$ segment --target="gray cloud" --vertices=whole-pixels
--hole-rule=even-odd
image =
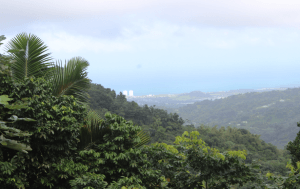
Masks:
[[[22,0],[1,1],[0,13],[1,23],[0,29],[7,27],[18,27],[19,24],[28,25],[35,23],[56,22],[63,22],[75,23],[79,20],[93,20],[95,25],[102,24],[107,20],[112,23],[103,24],[103,28],[110,24],[117,26],[130,23],[130,19],[126,21],[130,16],[135,15],[133,19],[156,20],[154,19],[163,20],[180,24],[190,24],[202,26],[225,27],[242,27],[285,26],[296,26],[300,24],[300,2],[297,0],[266,0],[262,1],[248,0],[241,1],[239,0],[187,0],[183,1],[179,0],[166,0],[162,1],[156,0],[146,0],[142,1],[136,0],[129,0],[125,1],[117,0],[104,0],[100,1],[94,0],[88,0],[84,1],[76,0],[66,0],[62,1],[56,0],[45,0],[41,1],[35,0],[27,0],[25,4]],[[108,31],[103,30],[104,35],[111,34],[118,30],[116,27],[108,27]]]

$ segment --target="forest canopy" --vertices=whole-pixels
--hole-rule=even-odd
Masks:
[[[105,188],[109,189],[144,188],[203,188],[207,189],[230,188],[298,188],[300,178],[300,160],[299,151],[300,131],[293,142],[288,143],[287,150],[279,150],[274,146],[261,140],[259,135],[251,134],[248,130],[239,128],[210,127],[202,125],[196,129],[193,124],[184,126],[184,120],[176,113],[168,113],[164,110],[146,106],[140,107],[134,102],[128,102],[123,94],[116,95],[115,91],[105,88],[98,84],[91,84],[87,76],[86,69],[89,64],[86,60],[80,57],[75,57],[67,61],[65,65],[51,63],[47,47],[40,38],[31,34],[21,33],[10,41],[7,51],[10,55],[0,55],[0,186],[5,189],[18,188],[56,188],[65,189],[74,188],[97,189]],[[6,39],[1,35],[0,41]]]

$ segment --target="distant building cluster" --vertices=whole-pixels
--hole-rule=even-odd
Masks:
[[[123,95],[128,96],[128,94],[127,90],[124,90],[123,93]],[[129,96],[133,96],[133,90],[130,90],[129,92]]]

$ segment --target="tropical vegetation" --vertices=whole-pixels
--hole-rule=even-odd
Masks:
[[[242,188],[299,188],[299,136],[286,147],[290,152],[279,150],[271,144],[264,143],[259,137],[244,129],[228,128],[211,128],[204,126],[197,128],[192,125],[183,126],[184,120],[177,114],[169,114],[165,111],[146,106],[140,108],[135,102],[127,102],[122,94],[116,95],[114,91],[107,90],[100,85],[91,84],[87,76],[86,69],[89,63],[84,59],[79,57],[68,60],[63,66],[59,60],[54,64],[47,50],[47,46],[35,35],[23,33],[13,38],[6,47],[8,55],[0,55],[0,174],[0,188],[127,188]],[[281,162],[287,163],[290,173],[286,174]],[[267,163],[260,165],[258,158]],[[275,172],[269,173],[270,168],[274,168]],[[0,40],[5,40],[4,36],[0,36]],[[292,161],[286,161],[290,157]]]

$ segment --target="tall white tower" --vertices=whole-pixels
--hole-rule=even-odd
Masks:
[[[127,90],[124,90],[123,93],[123,95],[127,96],[128,95]]]
[[[130,90],[129,92],[129,96],[133,96],[133,90]]]

